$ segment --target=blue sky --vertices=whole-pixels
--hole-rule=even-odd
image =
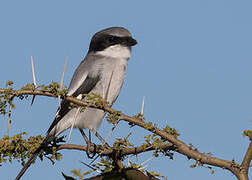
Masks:
[[[180,139],[187,143],[191,143],[202,152],[212,152],[214,156],[228,160],[235,160],[240,163],[247,148],[249,141],[241,135],[243,130],[250,129],[252,124],[252,59],[252,20],[251,1],[218,0],[138,1],[79,1],[25,1],[0,1],[0,60],[1,64],[0,79],[0,87],[4,86],[6,80],[13,80],[17,89],[32,79],[30,56],[33,55],[34,59],[38,84],[47,84],[53,81],[59,82],[65,58],[69,54],[69,61],[66,72],[65,85],[69,83],[74,70],[84,57],[88,49],[90,39],[94,33],[104,28],[112,26],[123,26],[129,29],[139,44],[133,48],[124,85],[120,95],[113,107],[130,115],[140,112],[141,100],[145,95],[146,105],[144,114],[147,120],[159,124],[159,128],[168,125],[177,129],[181,134]],[[11,136],[26,130],[30,135],[45,134],[54,117],[57,106],[57,100],[43,97],[37,97],[33,106],[30,106],[30,101],[17,101],[12,117]],[[162,157],[149,161],[147,170],[160,172],[170,180],[185,179],[206,180],[217,179],[228,180],[236,178],[229,172],[215,167],[213,176],[207,168],[188,168],[194,162],[179,154],[175,153],[174,160]],[[61,172],[70,175],[70,170],[80,168],[84,171],[89,170],[78,161],[90,162],[82,152],[64,150],[62,160],[53,165],[47,160],[39,161],[28,170],[23,179],[62,179]],[[146,132],[137,127],[129,128],[127,123],[120,123],[109,141],[110,145],[115,137],[123,137],[132,131],[131,141],[137,144],[141,143]],[[13,179],[22,166],[18,162],[4,164],[0,169],[1,179]],[[7,134],[7,116],[0,116],[0,136]],[[78,131],[74,131],[70,143],[84,144]],[[102,135],[106,136],[112,126],[104,121],[99,130]],[[141,163],[152,156],[149,152],[144,155],[139,155],[137,163]],[[134,156],[129,159],[135,160]]]

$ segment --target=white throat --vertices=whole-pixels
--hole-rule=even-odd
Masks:
[[[96,52],[96,54],[108,57],[117,58],[122,58],[129,59],[131,55],[131,53],[130,48],[125,46],[119,45],[118,44],[116,45],[110,46],[107,48],[101,51]]]

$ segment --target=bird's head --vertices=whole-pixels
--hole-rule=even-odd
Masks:
[[[131,34],[126,28],[120,27],[109,27],[111,28],[104,29],[98,32],[92,37],[91,42],[89,48],[89,52],[98,52],[99,54],[106,55],[112,55],[118,52],[115,51],[129,50],[128,51],[130,52],[132,46],[136,45],[137,43],[137,41],[133,38]]]

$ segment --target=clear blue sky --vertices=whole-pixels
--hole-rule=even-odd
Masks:
[[[35,65],[38,84],[47,84],[53,81],[60,81],[65,57],[69,54],[69,62],[67,67],[65,84],[68,85],[74,70],[84,57],[88,49],[90,39],[95,32],[104,28],[112,26],[123,26],[129,29],[139,44],[133,48],[123,88],[114,108],[134,116],[140,109],[142,96],[146,96],[145,116],[147,120],[157,124],[161,127],[169,125],[177,129],[181,134],[180,139],[187,143],[191,143],[202,152],[212,152],[216,157],[241,162],[248,145],[249,141],[241,135],[243,130],[252,128],[252,78],[252,2],[248,0],[239,1],[229,0],[200,0],[154,1],[150,2],[144,1],[82,1],[28,1],[0,1],[0,86],[3,87],[6,80],[13,80],[17,89],[27,82],[32,82],[30,55],[34,56]],[[26,131],[31,135],[44,134],[55,116],[57,105],[57,100],[43,97],[37,97],[33,106],[30,106],[30,101],[18,101],[12,117],[11,135]],[[214,167],[215,174],[211,175],[210,171],[206,168],[192,169],[188,167],[194,162],[179,154],[175,153],[174,160],[162,157],[149,161],[147,170],[160,172],[171,180],[189,179],[200,180],[220,179],[225,180],[236,179],[230,172]],[[49,160],[39,161],[29,169],[23,179],[62,179],[61,170],[70,176],[70,169],[80,168],[84,171],[89,170],[78,161],[89,162],[83,152],[64,150],[63,159],[52,166]],[[122,137],[132,131],[131,141],[140,144],[146,132],[136,127],[130,129],[126,123],[120,123],[109,143],[116,137]],[[0,169],[1,179],[13,179],[22,166],[18,162],[4,164]],[[0,116],[0,136],[7,134],[7,117]],[[71,143],[84,144],[78,131],[73,132]],[[99,131],[105,137],[111,127],[104,121]],[[139,163],[149,158],[152,154],[148,153],[137,158]],[[135,160],[134,156],[129,158]]]

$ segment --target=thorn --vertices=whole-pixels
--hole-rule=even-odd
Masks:
[[[66,175],[62,172],[61,172],[63,176],[65,179],[66,180],[75,180],[75,179],[71,177]]]
[[[35,96],[37,95],[33,95],[31,104],[32,106],[35,99]]]
[[[51,161],[51,162],[53,166],[55,164],[54,160],[50,157],[48,156],[44,156]]]
[[[69,57],[67,54],[64,64],[64,68],[62,74],[60,86],[60,90],[63,90],[64,74],[65,75],[66,68]],[[60,96],[58,96],[58,104],[60,108]]]
[[[33,57],[31,55],[31,60],[32,70],[33,82],[35,86],[36,87],[37,87],[35,74],[34,65]]]
[[[35,74],[34,65],[33,57],[31,55],[31,59],[32,73],[33,79],[33,83],[36,89],[36,87],[37,87]],[[32,105],[35,99],[35,95],[33,95],[31,105]]]
[[[101,173],[102,172],[98,169],[93,167],[88,164],[85,163],[81,161],[80,162],[88,167],[94,171],[99,172],[97,173]]]
[[[62,73],[61,83],[60,86],[60,90],[64,89],[63,88],[64,77],[66,69],[67,64],[68,62],[69,56],[67,56],[64,63],[64,69]]]
[[[139,169],[139,170],[143,170],[147,168],[149,166],[147,165],[145,166],[144,166],[140,168]]]
[[[99,155],[98,153],[98,155],[88,164],[92,164],[98,159]]]
[[[149,161],[153,159],[152,155],[151,157],[140,164],[142,166],[148,162]]]
[[[142,104],[140,115],[143,115],[144,109],[144,103],[145,97],[143,95]]]

